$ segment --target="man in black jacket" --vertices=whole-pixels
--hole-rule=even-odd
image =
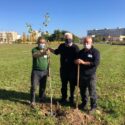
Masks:
[[[60,70],[60,74],[62,85],[61,91],[62,95],[62,97],[60,101],[61,103],[65,104],[67,101],[67,85],[69,81],[70,87],[70,99],[69,97],[70,104],[73,104],[74,102],[74,93],[76,82],[76,64],[74,62],[76,58],[79,51],[79,49],[77,45],[73,43],[73,35],[70,33],[65,33],[65,43],[60,44],[60,46],[56,49],[54,50],[50,48],[50,51],[55,54],[58,55],[60,54],[60,64],[61,62]]]
[[[82,103],[79,107],[84,109],[84,108],[86,105],[88,100],[87,93],[87,87],[89,91],[91,106],[91,110],[89,111],[93,111],[97,106],[96,102],[97,98],[96,91],[96,70],[99,64],[100,60],[100,54],[98,50],[94,48],[92,39],[91,37],[87,37],[83,40],[84,48],[79,52],[78,57],[78,59],[74,62],[79,65],[80,65],[80,92],[82,99]]]

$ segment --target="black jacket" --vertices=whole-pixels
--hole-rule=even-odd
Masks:
[[[71,71],[75,69],[76,68],[76,64],[75,66],[74,62],[78,54],[79,50],[78,46],[75,44],[74,44],[70,47],[69,47],[64,43],[60,44],[60,46],[53,52],[57,55],[60,54],[60,57],[61,69],[67,71]]]
[[[80,74],[83,75],[88,76],[92,75],[96,73],[97,66],[99,65],[100,61],[100,53],[97,49],[96,50],[93,46],[90,50],[82,49],[79,53],[77,58],[82,59],[82,60],[91,62],[91,64],[89,65],[80,65]]]

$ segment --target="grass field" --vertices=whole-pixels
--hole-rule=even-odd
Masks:
[[[36,109],[31,109],[27,103],[30,97],[29,93],[30,89],[30,78],[32,62],[31,54],[31,50],[34,45],[0,45],[0,125],[55,125],[58,120],[54,117],[44,117],[40,112],[38,104]],[[94,115],[97,119],[101,121],[100,125],[125,125],[125,46],[98,45],[95,46],[100,50],[101,54],[101,63],[98,69],[97,74],[98,79],[97,83],[98,101],[98,109],[101,113],[95,113]],[[60,90],[61,84],[59,76],[59,56],[52,55],[51,58],[52,86],[53,84],[54,96],[56,98],[60,98],[61,94],[60,95]],[[47,86],[47,94],[49,97],[49,89]],[[59,123],[62,124],[64,123]]]

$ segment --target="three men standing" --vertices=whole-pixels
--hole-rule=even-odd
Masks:
[[[88,99],[87,89],[88,89],[90,97],[91,112],[92,111],[97,108],[96,99],[97,101],[96,89],[96,70],[99,64],[100,60],[100,54],[98,50],[94,48],[92,38],[90,37],[86,37],[83,41],[84,48],[80,51],[77,45],[73,43],[73,35],[70,33],[65,33],[64,38],[65,36],[65,43],[60,44],[58,48],[56,49],[49,48],[50,51],[55,54],[58,55],[60,54],[60,75],[62,84],[61,91],[62,97],[60,101],[60,103],[65,104],[67,101],[67,86],[69,81],[70,87],[70,94],[69,101],[71,105],[74,104],[74,92],[76,84],[77,72],[77,65],[80,65],[80,92],[82,100],[82,104],[78,106],[83,109],[84,109],[87,103]],[[43,102],[45,97],[45,93],[46,83],[48,71],[48,58],[47,54],[49,50],[45,48],[46,44],[45,40],[41,36],[38,40],[38,47],[33,48],[32,52],[33,60],[33,68],[31,78],[31,105],[33,106],[35,102],[35,91],[36,85],[38,82],[40,86],[39,90],[39,94],[40,102]]]

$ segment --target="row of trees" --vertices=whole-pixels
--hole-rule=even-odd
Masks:
[[[64,35],[67,31],[68,32],[69,31],[61,30],[55,30],[53,34],[51,34],[51,35],[47,33],[48,34],[43,35],[47,40],[52,41],[64,41],[65,40]],[[80,40],[81,39],[77,36],[73,34],[74,43],[75,42],[79,42]]]
[[[29,35],[27,35],[24,33],[23,33],[21,41],[23,42],[21,43],[32,42],[34,43],[36,41],[37,37],[35,32],[30,33]]]
[[[41,33],[41,36],[45,37],[45,38],[51,42],[59,41],[57,42],[65,41],[64,34],[69,31],[61,30],[56,30],[51,34],[50,35],[47,31],[43,33]],[[35,33],[30,33],[30,35],[26,35],[24,32],[21,39],[16,42],[21,43],[26,43],[30,42],[31,43],[35,43],[38,37],[39,36]],[[80,38],[77,36],[73,34],[74,43],[75,42],[80,42]]]

